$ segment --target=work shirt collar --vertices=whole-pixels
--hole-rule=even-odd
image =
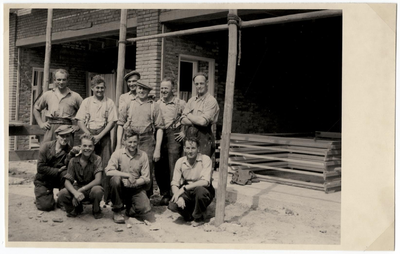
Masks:
[[[153,99],[152,99],[149,97],[146,102],[142,102],[138,97],[137,94],[136,97],[132,100],[136,100],[138,103],[142,105],[142,104],[149,103],[153,103]]]
[[[159,99],[163,102],[163,103],[167,105],[168,104],[177,104],[177,97],[175,96],[168,102],[167,103],[164,99],[164,98]]]
[[[65,88],[67,89],[67,91],[66,95],[71,93],[71,91],[69,87]],[[55,91],[58,90],[58,88],[56,87],[52,89],[53,92],[57,92]]]
[[[197,162],[202,161],[202,154],[200,153],[198,153],[196,158],[196,162],[193,166],[197,164]],[[185,156],[183,160],[183,163],[190,167],[192,167],[192,166],[189,162],[187,158],[187,156]]]
[[[133,157],[137,155],[140,155],[140,153],[139,149],[137,149],[135,154],[136,155],[132,156],[128,150],[126,149],[128,148],[124,148],[124,149],[123,153],[127,155],[130,159],[131,159],[135,158]]]
[[[206,98],[207,97],[209,96],[209,92],[205,93],[204,95],[200,96],[196,95],[196,101],[204,101]]]
[[[107,99],[106,96],[105,97],[104,95],[102,100],[99,100],[95,95],[91,96],[93,97],[93,103],[101,102],[99,103],[104,102],[106,102]]]

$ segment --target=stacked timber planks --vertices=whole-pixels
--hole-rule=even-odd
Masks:
[[[317,137],[294,137],[247,134],[231,134],[229,166],[234,170],[252,170],[260,180],[291,185],[325,191],[327,193],[338,191],[341,189],[341,140],[335,136],[328,139],[323,138],[318,131]]]

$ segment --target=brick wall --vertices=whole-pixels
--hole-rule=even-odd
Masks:
[[[17,15],[10,12],[10,17],[9,21],[10,27],[9,26],[10,31],[9,38],[9,91],[9,120],[16,120],[16,98],[17,76],[17,68],[18,60],[17,49],[15,45],[16,40],[15,39],[16,34],[15,31],[17,23]],[[14,137],[9,137],[9,149],[14,149],[15,141]]]
[[[117,49],[114,49],[113,52],[93,52],[79,47],[79,43],[71,44],[69,44],[52,46],[51,62],[50,69],[56,69],[61,68],[65,69],[70,73],[69,80],[69,87],[74,91],[78,93],[84,98],[87,96],[86,82],[86,72],[110,73],[110,71],[116,68]],[[45,47],[39,47],[27,49],[25,48],[21,49],[21,83],[19,93],[20,98],[19,111],[19,119],[25,123],[30,123],[31,111],[31,90],[33,68],[43,68],[44,64]],[[28,139],[23,137],[18,137],[18,149],[28,149],[29,145]]]
[[[136,69],[140,72],[142,80],[148,81],[151,85],[155,87],[154,91],[157,98],[159,98],[159,92],[160,90],[159,85],[161,74],[161,39],[149,39],[151,40],[136,41]],[[160,33],[161,29],[159,21],[159,10],[137,10],[137,19],[138,23],[137,28],[137,37],[151,35]]]
[[[120,21],[120,9],[53,9],[53,33],[69,30],[71,26],[79,25],[83,25],[91,21],[93,26],[115,21]],[[46,34],[47,18],[47,9],[32,9],[31,14],[25,15],[19,17],[17,38],[20,39]],[[136,10],[129,9],[127,19],[132,18],[136,16]]]

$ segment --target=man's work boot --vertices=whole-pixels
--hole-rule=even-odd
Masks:
[[[122,212],[114,212],[113,219],[115,223],[119,224],[123,224],[125,222],[124,218],[121,213]]]

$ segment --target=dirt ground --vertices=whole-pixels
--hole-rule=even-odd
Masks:
[[[49,212],[38,211],[34,205],[33,178],[36,171],[36,161],[25,161],[23,162],[10,162],[9,169],[8,236],[8,241],[53,242],[119,242],[152,243],[207,243],[300,244],[340,244],[340,213],[328,213],[318,210],[300,206],[286,207],[273,207],[266,209],[248,207],[237,203],[226,203],[225,214],[225,222],[218,227],[214,227],[215,205],[215,199],[208,209],[208,216],[207,223],[199,227],[193,227],[187,223],[177,214],[171,212],[164,206],[157,206],[160,196],[156,193],[151,199],[153,207],[152,212],[145,217],[137,219],[126,218],[126,224],[115,224],[112,219],[112,213],[110,205],[102,209],[104,217],[98,220],[93,219],[90,205],[86,205],[83,214],[76,218],[68,218],[63,211],[59,209]],[[144,219],[151,223],[146,224]]]

